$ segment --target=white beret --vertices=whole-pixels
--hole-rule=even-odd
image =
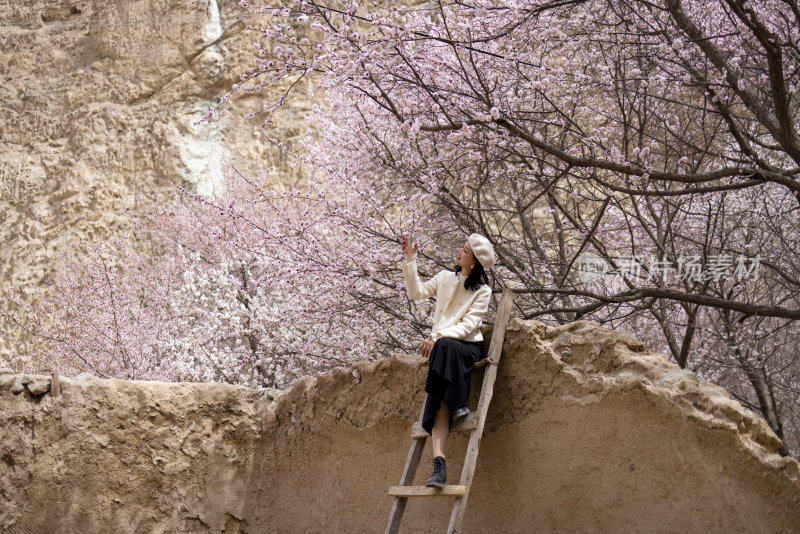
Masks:
[[[469,236],[468,240],[474,255],[480,262],[485,269],[491,268],[495,262],[495,256],[493,246],[487,238],[477,233],[474,233]]]

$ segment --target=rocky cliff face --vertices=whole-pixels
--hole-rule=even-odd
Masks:
[[[61,379],[61,395],[33,394],[20,375],[0,374],[0,529],[4,532],[376,532],[385,528],[392,502],[385,490],[398,482],[410,442],[410,429],[423,403],[427,360],[412,356],[395,356],[315,378],[307,377],[269,398],[247,388],[214,384],[174,384],[104,380],[87,377]],[[728,398],[726,392],[669,363],[634,339],[583,321],[552,329],[538,322],[511,321],[464,522],[466,532],[800,532],[800,463],[775,453],[781,443],[761,419]],[[450,499],[411,500],[401,527],[404,532],[440,532],[446,528]],[[457,482],[469,436],[453,433],[447,445],[449,481]],[[414,483],[423,484],[432,469],[428,446]],[[472,409],[476,406],[483,370],[473,372]]]
[[[221,115],[208,123],[192,126],[251,65],[254,34],[244,28],[252,15],[235,0],[124,0],[117,2],[97,2],[85,0],[25,1],[0,7],[0,70],[4,81],[0,89],[0,239],[0,290],[11,284],[30,288],[45,277],[57,252],[80,238],[103,238],[127,226],[126,211],[143,198],[151,198],[176,182],[205,192],[221,179],[224,162],[231,160],[253,176],[290,182],[296,178],[285,157],[264,142],[258,119],[246,119],[243,113],[260,110],[264,97],[235,99]],[[297,135],[308,103],[292,102],[286,117],[287,127],[275,135],[291,144]]]

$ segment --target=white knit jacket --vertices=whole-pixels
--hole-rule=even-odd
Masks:
[[[435,295],[436,305],[431,336],[434,341],[442,337],[454,338],[466,341],[482,341],[483,337],[480,328],[484,317],[488,309],[492,291],[490,286],[483,284],[475,291],[467,291],[464,287],[465,275],[444,269],[426,282],[421,283],[417,270],[417,253],[405,254],[405,259],[401,264],[405,279],[409,298],[416,300],[423,300]]]

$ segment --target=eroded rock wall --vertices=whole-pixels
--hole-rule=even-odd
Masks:
[[[62,379],[60,396],[11,393],[19,375],[0,375],[0,499],[0,529],[10,532],[113,530],[119,532],[374,532],[383,531],[393,502],[386,489],[398,482],[410,443],[409,432],[423,402],[427,360],[413,356],[395,356],[314,378],[306,377],[270,400],[247,388],[208,384],[171,384],[92,379]],[[556,328],[515,319],[510,326],[484,434],[464,526],[466,532],[800,532],[800,474],[797,461],[775,453],[781,443],[765,424],[717,388],[680,369],[634,339],[583,321]],[[451,504],[449,497],[410,500],[403,521],[402,532],[443,532],[446,526]],[[449,482],[457,483],[469,436],[451,433],[447,448]],[[432,469],[428,444],[414,483],[423,484]],[[476,404],[484,371],[473,372],[472,410]]]
[[[0,2],[0,72],[4,81],[0,86],[0,281],[0,290],[12,285],[28,289],[44,279],[59,251],[80,239],[100,239],[118,234],[128,226],[127,211],[179,183],[206,193],[221,180],[226,161],[233,161],[247,175],[291,184],[300,176],[285,154],[266,142],[258,118],[244,118],[245,112],[258,112],[269,95],[262,94],[229,100],[223,111],[209,122],[193,126],[253,64],[255,33],[245,27],[255,21],[251,12],[239,6],[238,0],[121,0],[113,3],[88,0],[34,0],[25,2]],[[303,129],[303,117],[311,102],[291,100],[281,116],[283,127],[269,134],[292,146]]]

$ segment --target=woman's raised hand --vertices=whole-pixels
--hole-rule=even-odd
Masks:
[[[401,238],[401,242],[403,253],[407,255],[414,254],[418,252],[418,245],[416,242],[412,247],[408,240],[407,236],[403,235]]]

